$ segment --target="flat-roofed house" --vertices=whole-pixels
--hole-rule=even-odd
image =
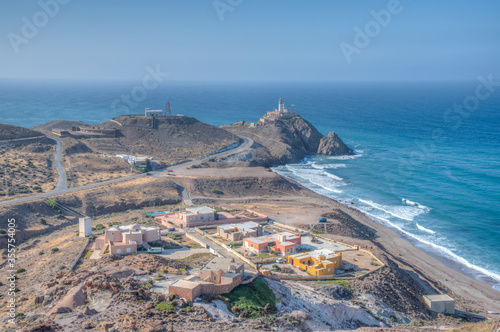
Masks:
[[[193,222],[197,222],[214,221],[215,219],[215,210],[209,207],[205,206],[201,206],[199,207],[189,207],[185,209],[185,211],[177,213],[177,217],[180,219],[186,224]]]
[[[262,226],[255,222],[244,222],[246,223],[235,224],[231,224],[221,225],[217,227],[217,234],[222,238],[233,242],[236,241],[241,241],[245,238],[250,237],[257,237],[262,235]]]
[[[97,237],[94,243],[94,249],[103,249],[108,247],[111,255],[119,255],[137,253],[137,248],[142,246],[145,247],[149,247],[148,242],[154,242],[160,240],[159,227],[143,227],[136,224],[132,225],[122,226],[114,226],[107,229],[106,230],[104,235]]]
[[[243,241],[244,248],[246,248],[252,251],[259,253],[266,252],[270,250],[286,255],[291,254],[296,252],[297,247],[301,245],[301,235],[288,232],[282,232],[263,236],[245,238]]]
[[[241,283],[244,271],[244,265],[235,261],[233,258],[215,257],[202,268],[197,276],[194,275],[186,277],[185,279],[176,281],[169,286],[169,294],[175,294],[188,300],[192,300],[204,294],[224,294],[229,292],[235,287]]]
[[[326,249],[319,249],[313,251],[288,255],[287,259],[288,263],[305,271],[312,275],[318,276],[333,275],[336,268],[342,268],[342,252],[336,253],[330,250]]]

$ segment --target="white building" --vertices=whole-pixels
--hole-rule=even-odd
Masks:
[[[91,218],[87,217],[83,217],[85,218],[79,218],[79,236],[82,237],[87,237],[92,235],[91,226]]]
[[[145,116],[148,117],[156,117],[163,116],[163,110],[151,110],[148,108],[146,108],[145,111]]]
[[[446,314],[455,314],[455,303],[454,299],[449,296],[445,294],[434,294],[432,295],[423,295],[424,301],[431,311]]]

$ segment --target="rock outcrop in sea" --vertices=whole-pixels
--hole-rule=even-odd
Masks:
[[[345,145],[341,138],[334,132],[330,132],[326,137],[321,138],[318,148],[316,153],[318,154],[330,156],[335,156],[348,155],[353,153],[352,149],[351,149]]]

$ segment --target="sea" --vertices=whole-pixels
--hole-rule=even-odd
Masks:
[[[147,89],[138,80],[127,82],[78,82],[0,81],[0,122],[27,127],[61,119],[82,121],[91,124],[98,124],[121,114],[142,113],[145,108],[164,109],[166,101],[170,102],[173,114],[184,114],[214,125],[221,125],[239,121],[256,122],[265,112],[277,109],[279,97],[283,99],[287,108],[292,108],[324,134],[334,130],[355,153],[351,156],[333,157],[310,155],[300,162],[272,168],[275,172],[298,182],[320,194],[327,196],[360,210],[375,221],[392,228],[403,238],[458,271],[491,284],[494,289],[500,290],[500,87],[482,85],[481,81],[445,82],[244,82],[181,82],[165,81]]]

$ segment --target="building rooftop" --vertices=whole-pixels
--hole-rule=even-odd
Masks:
[[[431,301],[453,301],[455,300],[448,295],[446,294],[431,294],[429,295],[423,295],[424,298],[426,298]]]
[[[243,265],[242,263],[236,262],[235,262],[233,258],[217,257],[215,257],[206,264],[201,270],[210,270],[215,271],[222,270],[226,271],[229,270],[229,265],[234,265],[235,269],[237,269]]]
[[[224,230],[228,230],[236,228],[240,229],[238,230],[244,232],[254,231],[255,229],[259,227],[259,225],[258,223],[249,221],[249,222],[242,223],[236,224],[229,224],[218,226],[220,228]]]
[[[250,238],[246,238],[245,240],[260,244],[270,242],[265,240],[269,240],[265,237],[248,237]]]
[[[181,280],[178,280],[173,283],[172,282],[172,286],[175,286],[184,288],[189,289],[193,289],[200,285],[201,284],[207,282],[197,281],[195,282],[187,280]]]
[[[301,253],[294,254],[289,256],[291,256],[300,259],[309,257],[313,257],[318,260],[320,256],[324,256],[327,258],[325,259],[332,258],[339,256],[334,252],[328,249],[317,249],[317,250]]]
[[[296,244],[292,242],[288,242],[287,241],[279,243],[284,246],[287,246],[294,245]]]
[[[235,273],[227,272],[223,274],[222,277],[230,278],[234,278],[240,275],[239,273]]]
[[[211,213],[215,212],[215,210],[209,207],[205,206],[200,206],[202,207],[194,207],[186,208],[186,210],[185,214],[187,215],[191,214],[189,212],[194,213],[192,214],[199,213]]]

